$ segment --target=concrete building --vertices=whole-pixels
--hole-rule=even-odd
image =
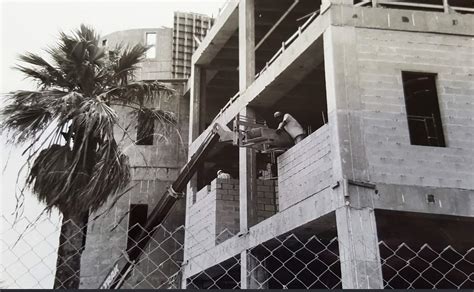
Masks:
[[[237,119],[255,122],[264,119],[271,128],[278,126],[271,113],[278,110],[290,113],[307,129],[308,137],[282,154],[257,154],[255,149],[223,145],[214,150],[188,187],[186,203],[186,223],[183,286],[190,288],[385,288],[404,288],[409,281],[414,288],[427,288],[426,281],[438,281],[438,287],[449,287],[457,276],[445,271],[439,275],[416,274],[418,263],[411,263],[412,272],[403,275],[403,266],[391,272],[383,267],[382,262],[395,266],[396,259],[385,254],[383,246],[398,246],[402,243],[412,246],[427,244],[434,249],[448,247],[469,252],[474,246],[474,173],[472,169],[474,158],[474,78],[474,8],[471,1],[445,1],[261,0],[239,0],[228,5],[192,57],[190,93],[189,157],[195,152],[216,123],[230,126]],[[305,246],[304,253],[298,255],[297,243],[314,237],[329,242],[322,248]],[[283,246],[291,258],[301,262],[283,270],[286,262],[270,251]],[[218,168],[232,174],[233,180],[215,179]],[[472,262],[456,271],[472,276]],[[277,239],[289,234],[295,235],[299,240],[287,241]],[[460,287],[473,288],[474,284],[469,278]],[[322,263],[333,254],[338,258],[329,264]],[[318,258],[319,264],[314,265],[305,261]],[[270,169],[270,175],[261,175]]]
[[[174,15],[173,40],[174,38],[173,47],[173,70],[174,78],[189,78],[191,73],[191,59],[192,55],[199,45],[213,24],[214,19],[206,15],[194,13],[175,12]]]
[[[129,135],[124,136],[121,128],[115,129],[117,141],[120,141],[125,153],[129,156],[132,169],[132,182],[128,191],[117,200],[112,201],[95,214],[91,214],[87,232],[85,249],[82,255],[80,288],[98,288],[119,256],[133,244],[132,237],[137,235],[146,222],[147,216],[176,177],[179,170],[187,160],[189,113],[189,95],[184,97],[187,79],[177,79],[173,64],[177,63],[175,51],[183,51],[182,46],[172,28],[156,28],[134,29],[112,33],[101,38],[102,45],[107,48],[113,48],[119,45],[130,46],[140,43],[150,46],[145,59],[141,62],[134,78],[138,80],[158,80],[169,85],[177,92],[173,95],[162,94],[155,97],[148,106],[174,113],[178,122],[177,127],[162,128],[157,122],[152,133],[143,133],[139,116],[130,115],[131,111],[125,107],[116,107],[123,128],[128,127]],[[179,270],[182,257],[183,231],[180,227],[184,224],[185,212],[184,202],[180,202],[174,208],[171,214],[164,223],[161,231],[156,233],[146,252],[147,255],[127,282],[124,287],[152,288],[165,287],[170,277]],[[154,262],[165,262],[160,271],[154,271]],[[177,13],[181,16],[193,19],[194,13]],[[173,233],[173,240],[166,241],[168,233]],[[193,33],[188,33],[187,37],[193,38]],[[199,38],[204,35],[200,31]]]

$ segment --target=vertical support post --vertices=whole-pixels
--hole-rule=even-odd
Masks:
[[[205,122],[206,124],[206,120],[205,118],[207,114],[206,110],[207,102],[206,86],[207,82],[207,77],[208,73],[206,69],[202,68],[200,70],[200,100],[199,111],[200,115],[199,122],[199,131],[203,131],[206,127]]]
[[[374,8],[378,7],[378,0],[372,0],[372,7],[376,7]]]
[[[241,289],[268,289],[268,280],[269,276],[267,271],[264,267],[264,262],[258,259],[258,255],[253,255],[250,250],[246,250],[241,253]]]
[[[346,206],[336,210],[336,217],[342,280],[342,289],[383,289],[383,282],[377,233],[376,227],[374,210],[370,208],[355,208],[350,206]]]
[[[191,70],[191,77],[192,85],[190,95],[190,114],[189,137],[189,145],[191,145],[194,140],[199,136],[200,126],[200,120],[201,98],[201,87],[202,79],[201,68],[197,65],[193,64]]]
[[[450,13],[449,5],[448,1],[450,0],[443,0],[444,13]]]
[[[255,79],[255,5],[254,0],[240,0],[239,5],[239,88],[241,95],[250,85]],[[257,171],[256,166],[256,152],[250,148],[239,148],[239,176],[240,198],[240,232],[247,233],[248,229],[257,222],[256,205],[257,207],[256,197],[257,193],[256,188]],[[241,253],[241,289],[253,288],[249,286],[255,286],[248,280],[253,277],[248,276],[249,271],[258,274],[261,269],[258,265],[258,261],[254,260],[247,250]],[[255,113],[252,109],[247,107],[239,113],[240,115],[249,118],[255,118]]]
[[[248,87],[255,79],[255,15],[254,0],[241,0],[239,6],[239,88],[241,93],[245,91]],[[249,148],[239,148],[239,162],[240,166],[239,170],[240,190],[240,226],[241,232],[246,232],[250,226],[256,223],[256,156],[255,151]],[[254,118],[255,114],[253,110],[247,107],[239,115],[249,118]]]
[[[329,121],[334,152],[333,165],[333,176],[344,181],[343,190],[339,190],[338,197],[341,207],[336,210],[336,217],[343,289],[356,289],[383,288],[383,282],[374,211],[370,199],[372,190],[348,185],[348,180],[363,181],[370,181],[368,161],[364,136],[364,129],[361,120],[363,107],[361,89],[359,85],[359,63],[353,49],[356,45],[356,32],[354,27],[345,27],[329,26],[324,35],[325,71]]]

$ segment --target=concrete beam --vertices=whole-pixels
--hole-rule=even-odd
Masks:
[[[337,26],[348,26],[366,28],[394,30],[418,32],[451,34],[456,35],[463,35],[474,36],[474,26],[472,25],[474,18],[474,14],[450,14],[442,12],[436,12],[399,9],[389,8],[358,7],[343,5],[332,5],[330,9],[331,19],[331,24]]]
[[[189,259],[184,269],[184,277],[188,278],[194,275],[241,253],[285,233],[303,225],[314,221],[319,218],[322,221],[317,226],[316,232],[321,232],[331,228],[330,223],[322,220],[324,216],[329,214],[338,208],[345,206],[341,196],[336,195],[332,189],[328,187],[313,195],[282,211],[250,228],[248,232],[239,236],[235,236],[229,239],[217,246],[210,249],[204,253]]]
[[[406,185],[383,184],[375,183],[374,188],[369,191],[364,191],[364,187],[357,186],[353,186],[354,190],[351,193],[350,197],[347,198],[351,206],[358,208],[363,208],[367,207],[375,209],[433,214],[468,217],[474,217],[474,190],[457,189],[451,188],[429,187]]]
[[[238,11],[239,1],[234,0],[229,3],[216,20],[213,26],[200,45],[194,53],[192,57],[192,64],[201,65],[205,65],[211,62],[238,28]]]

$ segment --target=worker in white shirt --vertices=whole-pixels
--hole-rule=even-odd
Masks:
[[[218,170],[217,173],[217,178],[222,179],[231,179],[231,178],[230,174],[226,173],[221,170]]]
[[[304,129],[296,119],[288,113],[284,114],[278,111],[274,113],[274,117],[277,119],[282,118],[282,120],[279,124],[278,128],[277,129],[277,133],[282,132],[280,131],[284,130],[291,136],[294,141],[295,145],[296,144],[305,138],[306,136]]]

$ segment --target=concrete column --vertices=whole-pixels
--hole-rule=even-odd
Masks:
[[[255,5],[254,0],[240,0],[239,5],[239,89],[242,94],[255,79]],[[256,224],[257,220],[256,208],[257,204],[256,198],[257,192],[256,177],[257,179],[256,158],[256,152],[249,148],[239,148],[239,176],[240,198],[240,231],[245,234],[250,227]],[[258,288],[258,282],[264,282],[263,278],[264,274],[258,263],[248,251],[241,252],[241,289]],[[247,108],[240,112],[240,115],[249,118],[255,118],[255,113],[251,108]],[[249,270],[252,274],[249,278]],[[254,282],[249,280],[254,278]]]
[[[191,145],[194,140],[199,136],[201,100],[201,87],[202,79],[201,68],[198,66],[193,64],[191,70],[191,77],[192,85],[190,95],[190,114],[189,135],[189,139],[188,144]]]
[[[255,80],[255,9],[254,0],[240,0],[239,7],[239,88],[241,93],[246,90],[251,83]]]
[[[241,254],[241,265],[245,267],[245,269],[241,269],[241,279],[247,279],[241,283],[241,289],[268,289],[268,278],[269,276],[267,270],[264,269],[264,260],[259,258],[258,255],[253,254],[249,251],[243,251]]]
[[[248,289],[269,289],[268,279],[270,276],[265,268],[265,260],[260,258],[258,255],[252,254],[249,258],[247,265],[247,269],[249,270],[248,285]]]
[[[446,13],[450,13],[450,10],[448,0],[443,0],[443,5],[445,14]]]
[[[370,208],[357,209],[350,206],[346,206],[336,210],[336,216],[339,250],[341,267],[342,285],[342,289],[383,289],[383,282],[377,233],[375,219],[374,210]]]
[[[206,121],[207,111],[206,112],[207,102],[207,94],[206,90],[207,78],[208,73],[206,69],[202,68],[201,67],[200,80],[201,82],[200,87],[200,91],[199,96],[200,94],[199,117],[200,115],[199,122],[199,131],[204,131],[206,128],[206,124],[205,126]]]
[[[239,6],[239,84],[240,92],[244,92],[255,79],[255,21],[254,17],[255,13],[254,0],[241,0]],[[250,226],[254,225],[257,219],[256,212],[256,176],[256,155],[255,151],[249,148],[239,148],[239,162],[240,166],[239,170],[240,190],[240,228],[241,232],[246,232]],[[248,118],[255,118],[255,112],[248,107],[239,114]]]
[[[361,101],[361,90],[359,86],[359,72],[357,56],[354,51],[356,44],[356,33],[355,28],[330,26],[324,34],[325,71],[329,121],[333,148],[333,176],[344,183],[338,190],[337,198],[346,205],[336,210],[337,231],[338,235],[342,278],[342,285],[344,289],[349,288],[354,289],[383,288],[382,275],[374,210],[365,198],[370,196],[366,195],[362,196],[367,190],[348,185],[348,180],[370,182],[369,169],[365,150],[363,126],[363,122],[359,113],[363,108]]]

